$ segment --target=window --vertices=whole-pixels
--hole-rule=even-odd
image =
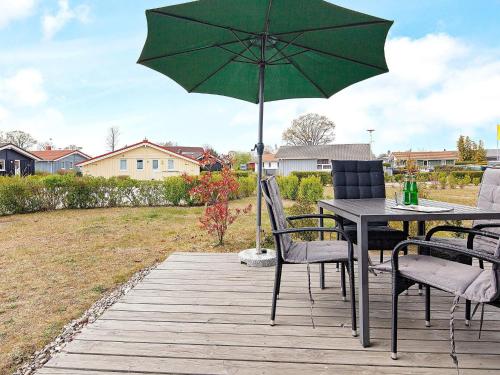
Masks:
[[[5,171],[5,161],[4,159],[0,159],[0,171]]]
[[[137,170],[143,170],[144,168],[144,160],[140,159],[137,159]]]
[[[69,169],[73,169],[73,162],[71,161],[67,162],[69,163]]]
[[[169,159],[168,162],[168,170],[173,170],[174,168],[174,161],[173,159]]]
[[[331,165],[330,160],[326,159],[318,159],[317,162],[317,170],[329,170],[331,169]]]
[[[159,168],[159,161],[157,160],[153,160],[152,163],[152,169],[154,170],[158,170]]]
[[[125,159],[121,159],[120,162],[120,170],[122,171],[126,171],[127,169],[127,160]]]

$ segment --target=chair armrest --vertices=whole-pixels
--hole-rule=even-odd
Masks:
[[[464,248],[452,245],[439,242],[426,241],[418,240],[411,239],[411,240],[402,241],[395,247],[392,253],[392,260],[393,272],[399,270],[399,264],[398,260],[400,252],[409,245],[413,245],[436,248],[462,254],[482,260],[489,262],[496,265],[500,265],[500,259],[494,256],[488,254],[484,252],[475,250],[468,248]],[[467,229],[466,227],[461,229]]]
[[[478,229],[479,225],[472,228],[467,228],[455,226],[445,226],[437,226],[431,229],[427,234],[425,238],[426,241],[430,241],[431,237],[438,232],[446,232],[461,233],[468,234],[467,243],[467,247],[472,250],[473,247],[473,241],[476,236],[481,236],[490,238],[498,240],[500,239],[500,234]],[[488,224],[484,224],[485,228],[489,227]],[[437,248],[433,244],[432,248]]]
[[[482,229],[489,228],[500,228],[500,222],[498,223],[489,223],[479,224],[473,227],[473,229],[484,230]]]

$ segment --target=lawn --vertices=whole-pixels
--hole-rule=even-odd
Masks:
[[[215,240],[198,227],[198,219],[203,209],[198,207],[188,208],[160,207],[156,208],[125,208],[82,210],[70,210],[11,216],[0,218],[0,226],[3,236],[0,254],[0,347],[0,374],[6,374],[11,372],[34,352],[52,340],[66,323],[78,317],[107,291],[128,280],[133,273],[164,259],[173,251],[234,252],[254,245],[254,213],[239,218],[228,231],[225,247],[213,247]],[[467,187],[463,190],[429,190],[429,197],[439,200],[475,205],[478,187]],[[253,198],[247,198],[231,204],[241,208],[253,202]],[[269,229],[267,216],[264,210],[264,226]],[[393,188],[388,188],[388,196],[393,196]],[[331,190],[327,188],[326,196],[332,195]]]

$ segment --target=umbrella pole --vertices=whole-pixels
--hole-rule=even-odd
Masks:
[[[265,63],[263,60],[259,65],[259,118],[258,141],[256,146],[258,163],[257,161],[257,201],[256,224],[256,254],[262,254],[261,243],[262,224],[261,220],[262,198],[261,186],[260,182],[262,178],[262,157],[264,149],[263,138],[263,127],[264,105],[264,85],[265,67]]]

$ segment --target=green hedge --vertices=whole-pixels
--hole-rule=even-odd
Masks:
[[[483,171],[459,170],[440,169],[434,172],[420,172],[416,174],[416,178],[418,182],[439,181],[440,178],[446,178],[451,175],[456,179],[463,179],[467,177],[471,181],[477,180],[477,179],[481,180],[484,173]],[[386,176],[385,178],[386,182],[402,182],[404,178],[404,174],[398,174],[391,176]]]
[[[293,172],[290,174],[295,176],[299,179],[299,183],[303,178],[307,178],[312,176],[320,178],[321,182],[323,186],[330,185],[332,184],[332,180],[331,173],[329,172],[312,171],[308,172]]]
[[[302,178],[300,182],[298,193],[298,200],[309,203],[315,203],[319,200],[323,198],[324,188],[319,177],[311,176],[310,177]]]
[[[299,185],[299,181],[298,177],[294,175],[288,176],[277,176],[277,182],[280,189],[281,196],[285,199],[296,200],[298,195]]]
[[[143,181],[125,178],[78,177],[74,175],[49,175],[47,176],[10,177],[0,177],[0,215],[4,215],[61,209],[75,209],[104,208],[126,206],[170,206],[195,205],[199,204],[190,197],[189,191],[197,182],[196,178],[192,184],[188,184],[181,176],[169,177],[161,181]],[[233,198],[241,198],[253,195],[256,188],[256,179],[253,176],[238,178],[239,188],[237,195]]]

